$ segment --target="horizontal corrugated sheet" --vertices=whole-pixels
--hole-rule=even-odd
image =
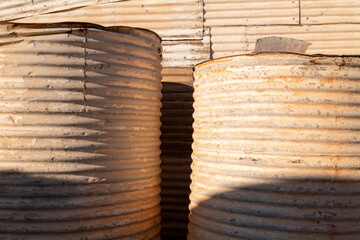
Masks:
[[[161,74],[162,72],[162,82],[171,83],[180,83],[180,84],[192,86],[193,84],[193,78],[192,76],[193,72],[192,68],[186,67],[172,67],[170,68],[163,68]],[[171,90],[164,89],[164,90],[169,91]]]
[[[204,0],[205,18],[205,26],[246,25],[251,25],[264,24],[268,25],[273,24],[299,24],[299,4],[297,0],[262,0],[258,1],[246,0]]]
[[[198,39],[173,41],[162,41],[163,53],[163,61],[162,63],[164,67],[191,67],[200,62],[205,61],[210,59],[210,34],[209,29],[205,29],[204,35],[202,39]]]
[[[28,22],[45,23],[69,21],[84,22],[89,22],[99,24],[105,26],[112,26],[116,25],[136,27],[151,29],[160,35],[164,39],[201,39],[203,35],[203,6],[202,1],[196,0],[131,0],[129,1],[119,2],[86,7],[67,12],[62,12],[33,17],[19,20],[21,22]]]
[[[335,23],[360,23],[360,1],[358,0],[305,0],[301,0],[301,24],[312,24]]]
[[[38,15],[58,11],[70,10],[71,9],[90,5],[107,3],[114,2],[122,0],[2,0],[0,3],[0,21],[4,21],[9,20]]]
[[[161,157],[162,161],[162,171],[161,175],[162,181],[161,185],[162,229],[162,240],[186,239],[188,216],[189,211],[188,209],[190,189],[190,175],[191,171],[190,167],[191,161],[192,126],[193,120],[192,116],[193,110],[192,103],[193,105],[192,68],[164,68],[162,72],[163,76],[162,83],[163,87],[162,91],[163,95],[162,102],[163,106],[161,110],[162,114],[161,120],[162,124],[161,147],[162,153]]]
[[[292,26],[247,26],[211,27],[211,35],[212,57],[215,58],[239,54],[254,52],[256,40],[263,37],[274,36],[294,38],[312,43],[309,47],[307,53],[310,54],[329,54],[352,55],[356,55],[360,54],[360,24],[340,24],[330,25],[314,25]]]

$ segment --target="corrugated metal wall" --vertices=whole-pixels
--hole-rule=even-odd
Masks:
[[[90,22],[106,26],[111,26],[118,25],[145,28],[152,30],[159,34],[163,40],[163,67],[189,67],[206,60],[210,59],[210,30],[203,27],[203,1],[193,0],[132,0],[131,1],[117,2],[105,4],[89,6],[69,11],[64,11],[50,14],[34,16],[29,18],[18,19],[16,22],[28,22],[45,23],[71,21],[78,22]]]
[[[244,0],[204,0],[205,20],[205,26],[227,26],[250,25],[266,25],[287,23],[288,24],[299,24],[299,17],[298,2],[293,0],[262,0],[258,1]]]
[[[254,51],[256,40],[263,37],[272,36],[288,37],[307,41],[311,43],[307,52],[309,54],[328,54],[351,55],[360,54],[360,24],[329,24],[324,25],[291,25],[285,26],[281,25],[265,26],[231,26],[211,27],[212,58],[216,58],[239,54],[250,53]]]
[[[352,55],[360,54],[360,2],[355,0],[334,1],[320,0],[278,0],[274,1],[268,0],[255,1],[241,0],[237,1],[227,0],[204,0],[204,7],[205,11],[204,20],[204,25],[210,28],[212,53],[212,58],[222,57],[231,55],[242,54],[253,52],[257,38],[272,36],[277,36],[301,39],[312,43],[307,53],[312,54],[329,54]]]
[[[360,1],[356,0],[302,0],[300,1],[301,17],[301,23],[306,24],[324,24],[353,23],[360,23]]]
[[[204,29],[204,34],[202,39],[177,40],[176,41],[172,40],[162,41],[163,53],[163,67],[191,67],[197,64],[197,63],[209,60],[211,56],[210,51],[210,33],[209,29]]]
[[[57,11],[63,11],[85,6],[94,5],[119,1],[123,0],[2,0],[0,3],[0,21],[9,20],[26,17],[34,16]]]
[[[89,6],[69,11],[37,16],[25,19],[17,20],[20,22],[39,22],[43,23],[56,22],[71,21],[90,22],[106,26],[111,26],[118,25],[145,28],[152,30],[159,34],[163,40],[186,39],[201,39],[203,35],[203,5],[201,1],[195,0],[129,0],[131,1],[117,2],[106,4]]]

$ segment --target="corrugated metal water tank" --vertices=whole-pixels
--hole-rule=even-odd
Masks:
[[[0,239],[54,240],[87,239],[159,239],[160,227],[160,157],[160,139],[161,76],[160,37],[147,30],[123,27],[104,27],[88,24],[66,23],[62,24],[4,24],[0,26],[0,158]]]
[[[264,53],[255,55],[243,55],[215,60],[197,65],[195,70],[193,154],[189,234],[187,239],[260,239],[264,240],[283,239],[311,239],[315,240],[359,239],[360,231],[360,99],[360,58],[354,57],[319,56],[298,55],[294,54]]]

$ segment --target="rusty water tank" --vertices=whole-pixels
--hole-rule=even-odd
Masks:
[[[160,227],[160,143],[161,73],[160,38],[152,31],[125,27],[113,27],[105,28],[97,25],[78,23],[44,24],[10,24],[0,25],[0,142],[0,239],[46,240],[101,239],[159,239]]]
[[[260,239],[264,240],[285,239],[293,240],[308,239],[316,240],[359,239],[360,231],[360,80],[360,58],[352,57],[299,55],[286,53],[265,53],[259,54],[234,56],[202,63],[195,67],[194,100],[194,133],[190,214],[188,240],[219,239]]]

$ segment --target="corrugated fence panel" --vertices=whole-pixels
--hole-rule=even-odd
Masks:
[[[162,41],[163,53],[163,63],[162,63],[164,67],[190,67],[196,64],[210,59],[210,34],[209,29],[205,29],[205,31],[203,39],[198,39],[174,41]]]
[[[164,68],[162,72],[163,76],[162,85],[163,83],[162,115],[161,119],[162,123],[161,147],[162,153],[161,157],[162,161],[162,181],[161,186],[162,190],[161,194],[162,218],[162,240],[186,239],[188,216],[189,210],[188,210],[190,187],[190,175],[192,132],[193,96],[193,87],[192,68]]]
[[[44,23],[70,21],[83,22],[89,22],[99,24],[105,26],[112,26],[116,25],[146,28],[154,31],[160,35],[163,39],[201,39],[203,35],[203,5],[202,1],[196,0],[133,0],[86,7],[67,12],[61,12],[24,19],[19,20],[18,22],[31,22]]]
[[[239,54],[250,53],[254,51],[256,40],[263,37],[272,36],[288,37],[306,41],[312,43],[307,52],[309,54],[328,54],[351,55],[356,55],[360,54],[360,24],[331,24],[327,25],[314,25],[292,26],[247,26],[213,27],[211,30],[212,57],[215,58]]]
[[[205,18],[205,26],[246,25],[251,25],[264,24],[268,25],[273,24],[299,24],[299,4],[297,0],[262,0],[258,1],[246,0],[204,0]]]
[[[330,0],[301,0],[301,23],[306,24],[312,24],[335,23],[360,23],[360,1],[356,0]]]
[[[10,20],[20,18],[26,17],[48,13],[56,11],[61,11],[90,5],[106,3],[120,1],[122,0],[2,0],[0,3],[0,21]]]

